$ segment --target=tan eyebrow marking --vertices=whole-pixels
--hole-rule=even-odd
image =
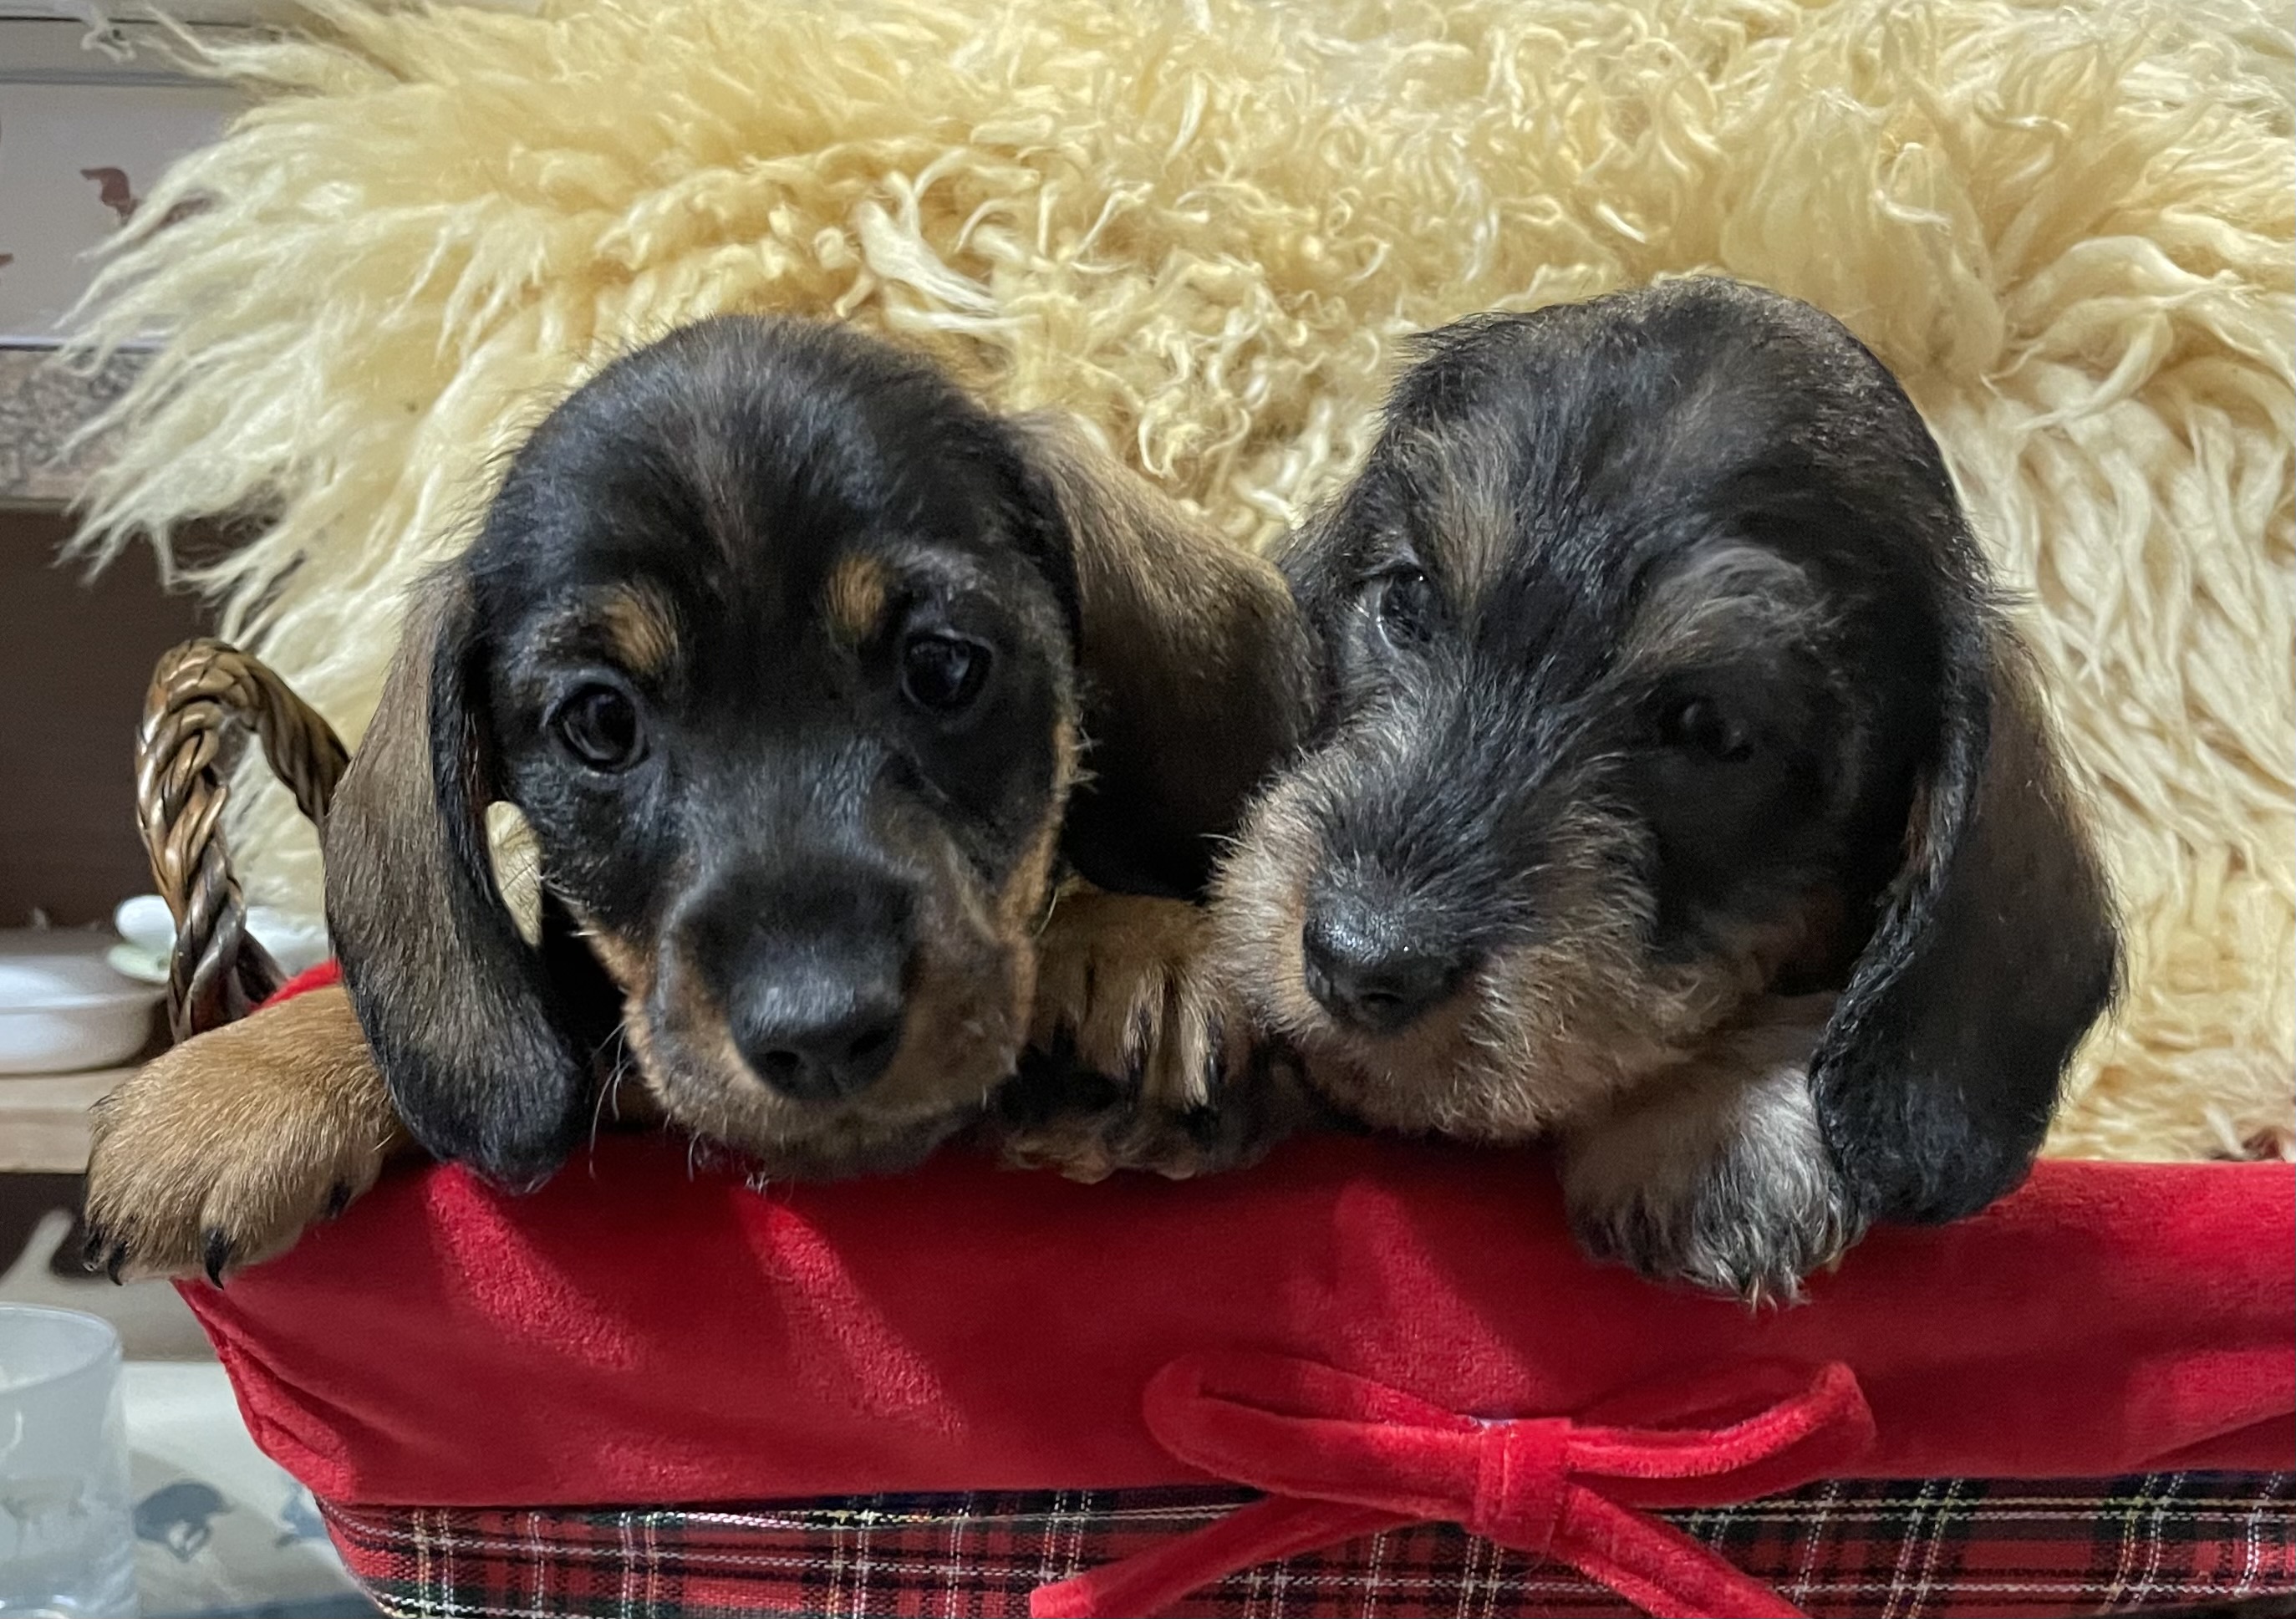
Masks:
[[[824,586],[824,597],[832,627],[843,638],[856,645],[866,640],[880,625],[891,594],[891,577],[885,564],[876,557],[850,555],[840,559],[832,568]]]
[[[1808,642],[1826,632],[1830,615],[1813,579],[1797,564],[1759,546],[1719,546],[1663,581],[1639,610],[1622,642],[1627,666],[1653,672],[1702,657],[1731,653],[1757,643],[1792,644]]]
[[[1506,563],[1521,541],[1521,521],[1505,476],[1505,459],[1496,448],[1471,434],[1429,433],[1419,446],[1425,461],[1424,509],[1419,523],[1425,563],[1444,579],[1447,597],[1463,605],[1475,603],[1505,574]]]
[[[676,616],[668,603],[651,586],[619,583],[586,600],[576,611],[568,628],[586,630],[602,637],[606,649],[627,672],[644,678],[657,678],[667,672],[677,659],[679,642]]]

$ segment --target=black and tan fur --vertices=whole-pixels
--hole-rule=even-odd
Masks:
[[[1152,992],[1153,974],[1055,976],[1073,1007],[1038,999],[1039,933],[1062,883],[1079,908],[1058,939],[1185,909],[1297,703],[1209,747],[1198,727],[1267,686],[1304,683],[1307,659],[1282,579],[1131,481],[1058,422],[993,416],[923,361],[840,327],[728,318],[690,327],[606,369],[553,413],[516,456],[472,547],[422,588],[372,723],[323,828],[331,932],[348,983],[187,1042],[103,1103],[88,1189],[96,1256],[115,1269],[224,1271],[283,1249],[311,1219],[356,1196],[408,1142],[514,1186],[545,1179],[606,1112],[658,1117],[747,1155],[768,1176],[831,1176],[901,1167],[982,1118],[1033,1025],[1083,1038]],[[500,801],[523,815],[539,854],[539,937],[514,922],[491,866],[485,817]],[[1057,1143],[1015,1136],[1014,1157],[1057,1156]]]
[[[2119,954],[2108,893],[2053,753],[2026,657],[2000,609],[1935,444],[1896,381],[1842,326],[1802,303],[1710,279],[1464,323],[1434,334],[1397,388],[1361,475],[1292,542],[1283,565],[1321,651],[1322,686],[1309,741],[1261,795],[1215,883],[1206,976],[1249,996],[1259,1033],[1291,1048],[1319,1096],[1373,1126],[1484,1141],[1559,1138],[1569,1206],[1584,1244],[1652,1275],[1755,1298],[1787,1295],[1876,1220],[1956,1219],[2014,1187],[2039,1146],[2068,1057],[2115,993]]]
[[[2052,753],[2034,686],[1929,434],[1893,378],[1838,325],[1803,305],[1724,282],[1693,282],[1446,330],[1398,386],[1366,468],[1282,559],[1298,617],[1234,555],[1199,573],[1188,530],[1046,440],[1030,456],[1070,518],[1090,739],[1103,797],[1067,819],[1076,867],[1121,894],[1074,887],[1044,931],[1040,991],[1006,1003],[1053,1063],[999,1112],[1010,1154],[1091,1176],[1126,1163],[1188,1173],[1241,1160],[1322,1105],[1374,1126],[1490,1141],[1559,1138],[1571,1215],[1589,1248],[1653,1275],[1751,1297],[1784,1296],[1875,1220],[1954,1219],[2015,1185],[2038,1147],[2069,1054],[2113,995],[2119,958],[2108,895]],[[1261,768],[1289,752],[1221,864],[1208,911],[1188,904],[1203,845]],[[603,960],[626,991],[645,976],[638,949],[594,918],[575,968]],[[883,587],[870,569],[834,572],[829,614],[849,633]],[[457,1105],[565,1125],[553,1097],[501,1099],[469,1084],[444,1091]],[[1207,603],[1221,632],[1188,637]]]

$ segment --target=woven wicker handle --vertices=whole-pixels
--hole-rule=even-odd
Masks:
[[[201,638],[173,648],[157,664],[136,744],[136,796],[140,826],[155,882],[176,922],[176,934],[169,966],[168,1007],[171,1032],[177,1041],[242,1017],[281,985],[283,975],[266,950],[247,932],[242,892],[231,869],[221,826],[229,792],[227,774],[242,730],[255,734],[273,770],[294,794],[303,813],[320,825],[349,756],[332,727],[261,662],[224,642]]]

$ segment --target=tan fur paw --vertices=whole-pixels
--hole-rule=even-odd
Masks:
[[[1215,1060],[1225,1056],[1232,1019],[1224,998],[1211,992],[1204,969],[1211,939],[1205,911],[1188,902],[1080,889],[1062,896],[1041,934],[1029,1043],[1042,1051],[1065,1041],[1082,1064],[1095,1073],[1132,1081],[1143,1097],[1160,1105],[1185,1107],[1208,1101],[1216,1081]]]
[[[1003,1112],[998,1146],[1007,1163],[1056,1168],[1074,1179],[1096,1180],[1119,1169],[1146,1170],[1180,1179],[1246,1162],[1275,1138],[1261,1085],[1275,1057],[1255,1048],[1249,1023],[1234,999],[1216,989],[1208,968],[1211,933],[1202,908],[1182,901],[1078,889],[1063,895],[1042,934],[1029,1061]]]
[[[144,1067],[96,1105],[86,1189],[87,1259],[113,1277],[207,1275],[211,1280],[287,1250],[311,1222],[336,1214],[373,1184],[388,1157],[407,1144],[342,990],[313,992],[186,1042]]]

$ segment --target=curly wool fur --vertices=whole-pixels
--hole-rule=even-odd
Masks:
[[[372,712],[403,587],[458,542],[521,430],[603,361],[683,319],[734,308],[829,313],[906,335],[956,364],[1002,407],[1067,406],[1244,543],[1262,543],[1346,475],[1406,334],[1478,308],[1529,307],[1674,273],[1716,268],[1808,299],[1841,316],[1898,370],[1933,424],[2035,642],[2132,927],[2132,993],[2119,1025],[2093,1042],[2053,1147],[2062,1154],[2185,1157],[2296,1137],[2296,640],[2292,640],[2296,234],[2291,35],[2280,8],[2183,0],[2088,0],[2070,7],[1993,1],[1485,0],[1416,7],[1360,0],[1011,7],[988,0],[758,5],[748,0],[550,1],[534,16],[316,1],[303,37],[208,50],[206,67],[253,90],[259,105],[158,186],[101,279],[85,356],[158,325],[168,341],[114,416],[117,455],[92,490],[83,545],[99,557],[209,513],[260,513],[257,538],[191,574],[223,600],[226,621],[353,736]],[[316,856],[282,794],[242,800],[241,855],[266,895],[312,902]],[[194,196],[206,210],[161,231],[157,223]]]

